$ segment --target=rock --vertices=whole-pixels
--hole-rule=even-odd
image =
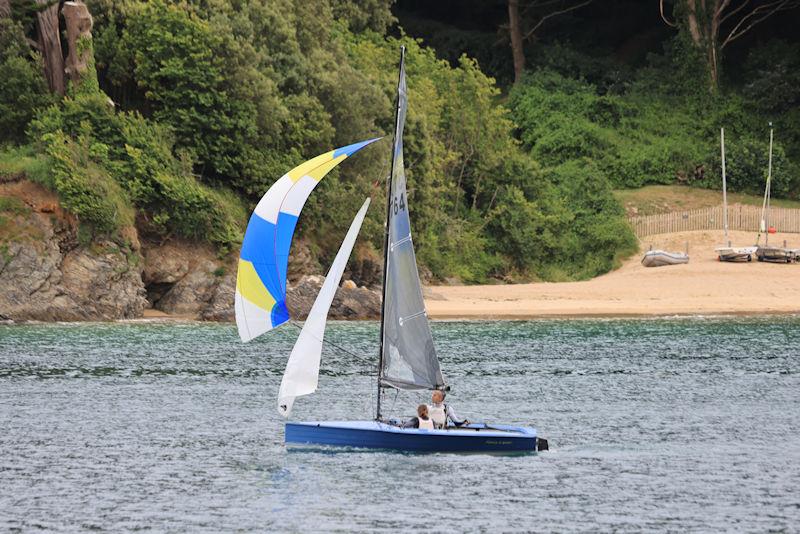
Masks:
[[[11,222],[19,232],[13,239],[0,244],[0,315],[13,320],[69,321],[80,320],[105,320],[139,317],[146,305],[145,293],[138,267],[138,257],[135,252],[121,248],[116,243],[105,241],[93,243],[88,246],[76,246],[75,227],[46,215],[36,212],[17,217]]]
[[[325,278],[318,275],[308,275],[301,278],[297,284],[288,288],[286,297],[287,303],[287,307],[292,317],[302,319],[306,318],[321,287]]]
[[[355,289],[358,287],[354,281],[350,280],[344,280],[341,285],[341,288],[346,289]]]
[[[350,260],[346,274],[348,278],[355,282],[357,286],[362,286],[375,289],[380,287],[382,279],[382,269],[383,261],[381,256],[370,247],[364,246],[359,246],[356,251],[353,258]]]
[[[287,278],[289,284],[297,284],[303,276],[321,273],[323,269],[315,258],[307,241],[303,239],[298,239],[292,243],[287,270]]]
[[[199,315],[204,309],[206,305],[211,298],[217,282],[213,273],[219,267],[215,262],[205,259],[201,259],[193,264],[189,271],[179,280],[154,304],[155,308],[171,314],[186,315]]]
[[[332,319],[375,319],[379,317],[381,306],[381,295],[379,290],[373,290],[363,287],[347,287],[342,286],[338,289],[330,310],[328,317]],[[290,286],[287,292],[287,306],[292,317],[300,319],[306,318],[321,288],[325,277],[312,275],[303,277],[296,286]]]
[[[180,240],[174,240],[159,245],[148,243],[143,245],[145,252],[145,264],[143,272],[143,278],[151,305],[155,309],[171,314],[196,317],[207,320],[222,321],[234,320],[235,258],[232,256],[221,261],[211,247]]]
[[[330,317],[336,319],[379,319],[381,310],[381,294],[379,290],[372,290],[361,286],[360,288],[348,289],[339,288],[332,304],[331,309]]]
[[[234,302],[234,298],[236,283],[236,271],[232,269],[227,273],[218,279],[218,283],[212,292],[207,305],[203,310],[199,316],[204,320],[215,321],[235,321]]]
[[[142,275],[143,282],[147,285],[154,284],[173,284],[179,281],[188,273],[191,254],[187,247],[173,242],[169,242],[160,246],[146,245],[144,249],[144,269]]]

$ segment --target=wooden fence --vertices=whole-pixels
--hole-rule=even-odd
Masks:
[[[635,216],[629,217],[629,221],[636,235],[640,237],[657,234],[699,230],[723,230],[723,205],[714,207],[672,212],[645,216]],[[760,224],[761,216],[761,206],[735,204],[728,207],[728,220],[729,230],[737,230],[757,232]],[[800,209],[772,207],[769,216],[769,225],[775,227],[778,232],[793,233],[800,233]]]

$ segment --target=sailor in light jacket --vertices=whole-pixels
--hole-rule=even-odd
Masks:
[[[446,428],[448,421],[452,422],[455,426],[459,427],[470,422],[467,420],[458,418],[451,406],[444,404],[445,392],[440,390],[435,390],[432,395],[432,403],[428,408],[429,415],[435,427],[439,429]]]

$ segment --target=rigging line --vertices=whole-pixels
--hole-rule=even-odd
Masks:
[[[327,340],[321,339],[315,337],[315,339],[331,346],[355,358],[363,363],[366,363],[374,366],[375,362],[369,360],[362,356],[360,356],[337,344]],[[287,323],[302,331],[302,327],[294,321],[290,320]]]
[[[393,403],[390,409],[390,413],[392,413],[394,412],[394,408],[400,391],[401,390],[397,389],[395,395],[394,400],[393,398]]]

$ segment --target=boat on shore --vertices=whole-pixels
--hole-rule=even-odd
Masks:
[[[715,250],[720,261],[731,262],[750,262],[755,254],[758,247],[753,246],[739,247],[733,247],[729,246],[727,247],[717,247]]]
[[[774,227],[770,226],[769,220],[771,211],[770,201],[771,199],[771,192],[773,149],[773,131],[772,124],[770,121],[770,138],[769,147],[768,170],[765,188],[764,200],[762,207],[762,217],[760,223],[756,244],[757,244],[756,256],[759,262],[786,263],[791,263],[797,261],[798,257],[798,250],[787,248],[785,241],[783,247],[769,246],[769,236],[776,231]],[[765,242],[763,246],[759,245],[760,237],[763,232],[765,236]]]
[[[646,267],[659,267],[663,266],[685,264],[689,262],[688,252],[684,253],[669,252],[662,250],[653,250],[651,249],[645,253],[641,261],[642,265]]]
[[[758,246],[733,247],[729,238],[729,233],[727,203],[726,153],[725,146],[724,128],[720,128],[720,140],[722,171],[723,211],[723,225],[725,241],[728,245],[715,248],[719,261],[732,262],[750,262],[757,250]]]
[[[329,446],[396,450],[415,452],[504,453],[530,452],[547,449],[547,441],[538,437],[535,427],[475,423],[434,429],[404,428],[396,418],[387,417],[382,411],[382,396],[386,390],[449,390],[437,357],[423,298],[411,233],[403,158],[403,133],[407,107],[407,97],[404,60],[405,48],[401,49],[395,128],[391,156],[391,171],[388,178],[384,248],[383,287],[377,372],[376,414],[374,420],[289,422],[285,426],[285,443],[295,446]],[[280,179],[260,201],[245,235],[238,275],[236,316],[240,337],[246,341],[290,320],[285,304],[286,268],[290,243],[299,212],[317,182],[340,161],[374,140],[370,140],[324,154],[288,172],[289,182]],[[368,198],[352,222],[291,352],[278,394],[278,412],[289,418],[296,398],[314,392],[317,388],[327,315],[369,205]],[[271,227],[263,225],[258,218],[274,223]]]
[[[688,263],[689,259],[688,255],[683,253],[676,253],[659,250],[651,250],[646,252],[641,261],[642,265],[646,267],[658,267],[670,265],[675,265]]]
[[[786,263],[790,263],[798,261],[798,250],[784,247],[771,247],[766,245],[757,248],[756,255],[759,262]]]

